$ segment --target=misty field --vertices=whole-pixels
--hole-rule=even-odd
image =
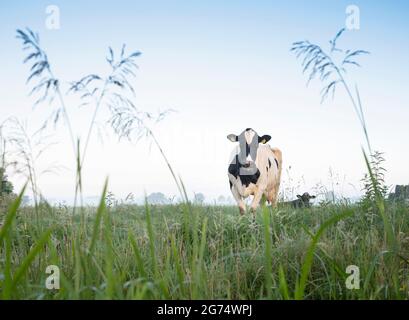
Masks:
[[[397,252],[389,251],[381,216],[360,205],[324,205],[303,209],[281,208],[273,209],[266,207],[259,209],[255,223],[249,215],[241,217],[236,207],[214,206],[196,206],[187,204],[160,206],[142,206],[119,204],[107,207],[103,200],[98,208],[77,209],[76,214],[68,207],[52,207],[43,203],[36,209],[32,207],[17,208],[18,199],[7,213],[2,210],[0,219],[3,223],[0,234],[0,294],[3,299],[262,299],[409,299],[409,260],[401,254],[409,251],[409,209],[402,204],[386,203],[385,211],[392,225]],[[59,290],[48,290],[45,285],[47,265],[59,266],[61,281]],[[348,276],[345,269],[350,265],[359,266],[359,289],[347,289],[345,283]]]
[[[358,58],[369,55],[369,51],[358,49],[340,49],[336,41],[348,31],[343,27],[330,42],[328,50],[307,40],[293,42],[289,51],[299,59],[307,83],[315,79],[322,84],[321,103],[341,89],[346,95],[362,130],[364,141],[361,149],[366,168],[359,202],[336,201],[298,209],[281,205],[274,209],[261,204],[254,221],[250,213],[240,217],[237,206],[192,205],[180,175],[169,161],[155,127],[171,110],[160,111],[156,114],[142,110],[135,102],[134,80],[138,68],[136,63],[142,52],[126,50],[125,43],[118,52],[109,47],[106,59],[109,67],[108,74],[90,73],[75,81],[64,81],[56,76],[45,49],[40,44],[39,34],[28,28],[15,33],[26,55],[23,62],[31,67],[26,81],[36,98],[34,105],[45,104],[53,108],[44,110],[44,124],[32,134],[19,119],[11,117],[0,124],[0,299],[396,299],[409,299],[409,209],[406,197],[391,197],[385,176],[383,153],[372,148],[358,85],[347,76],[348,67],[359,67]],[[118,138],[136,142],[145,137],[158,150],[175,183],[181,200],[179,204],[138,206],[111,200],[105,183],[98,206],[84,207],[83,172],[92,138],[98,129],[97,119]],[[50,205],[41,190],[37,161],[50,146],[44,137],[53,136],[62,121],[65,126],[67,138],[72,148],[72,175],[76,174],[72,206]],[[93,116],[83,130],[73,127],[78,120],[69,113],[77,103]],[[22,177],[26,184],[18,196],[8,176],[11,172]],[[32,195],[32,205],[22,205],[23,196]],[[59,157],[69,157],[69,151]],[[266,117],[274,113],[267,111]],[[142,185],[147,181],[137,181]]]

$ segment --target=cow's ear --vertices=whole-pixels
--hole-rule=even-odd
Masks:
[[[229,134],[227,137],[227,139],[231,141],[232,142],[237,142],[238,140],[238,136],[234,134]]]
[[[259,137],[259,143],[265,144],[266,143],[269,141],[270,141],[271,137],[272,136],[266,135],[261,136],[263,137]]]
[[[297,198],[301,199],[303,197],[301,195],[297,195]]]
[[[316,197],[317,196],[314,195],[310,196],[311,199],[315,199]]]

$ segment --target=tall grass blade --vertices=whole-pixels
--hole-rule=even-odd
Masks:
[[[280,265],[279,268],[278,272],[279,274],[279,285],[280,291],[282,295],[285,300],[289,300],[290,298],[287,281],[286,278],[282,265]]]
[[[185,278],[181,263],[181,261],[176,245],[176,241],[174,236],[172,233],[171,240],[171,245],[174,262],[176,269],[177,276],[179,288],[182,297],[184,296],[185,292]]]
[[[134,254],[138,271],[140,275],[141,276],[146,279],[147,279],[147,273],[145,270],[143,259],[139,249],[135,238],[131,232],[129,232],[128,235],[129,240],[131,244]]]
[[[152,225],[150,209],[148,204],[146,200],[145,205],[145,211],[146,217],[147,229],[149,241],[149,247],[150,257],[151,267],[152,267],[155,278],[158,279],[159,277],[159,273],[156,256],[155,251],[155,242],[154,233]]]
[[[42,235],[31,250],[30,250],[28,254],[23,260],[19,267],[17,269],[14,275],[12,285],[12,290],[14,290],[16,286],[21,279],[26,273],[32,262],[38,254],[40,254],[49,239],[53,229],[48,229],[47,231],[42,234]]]
[[[296,300],[300,300],[304,298],[307,281],[312,265],[313,257],[318,241],[326,229],[340,221],[352,215],[354,212],[348,212],[339,214],[331,218],[324,222],[315,235],[312,240],[306,254],[303,264],[301,268],[301,275],[299,280],[296,284],[295,297]]]
[[[93,250],[94,250],[99,231],[101,220],[104,213],[106,209],[106,195],[108,184],[108,179],[106,179],[101,197],[98,208],[96,213],[91,241],[88,250],[92,255]]]
[[[264,261],[265,279],[265,283],[267,295],[268,299],[272,299],[272,254],[271,256],[272,245],[270,227],[270,213],[267,207],[264,205],[262,209],[263,211],[263,219],[264,241]]]
[[[151,265],[153,270],[154,276],[154,278],[159,285],[163,295],[165,296],[165,298],[169,297],[169,293],[168,288],[165,284],[163,279],[160,274],[156,255],[155,248],[155,238],[151,216],[150,209],[147,201],[145,199],[145,210],[147,227],[149,242],[149,248]]]
[[[7,232],[8,232],[12,225],[14,219],[20,206],[26,189],[27,183],[23,186],[23,187],[18,196],[13,202],[10,207],[8,211],[8,214],[6,215],[4,223],[0,230],[0,245],[1,247],[4,238]]]

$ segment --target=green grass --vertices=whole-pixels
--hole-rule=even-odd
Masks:
[[[409,293],[409,211],[407,207],[386,203],[383,214],[387,216],[394,235],[394,251],[390,250],[388,235],[385,235],[383,216],[364,212],[358,205],[337,205],[300,209],[281,208],[277,209],[264,208],[259,210],[255,224],[250,214],[241,218],[236,207],[170,205],[166,206],[141,206],[121,205],[109,208],[102,201],[98,207],[79,210],[73,216],[71,208],[39,206],[37,212],[31,207],[18,208],[18,201],[6,212],[0,212],[0,299],[7,299],[396,299],[409,299]],[[60,266],[61,290],[45,289],[46,269],[48,265]],[[345,287],[347,265],[357,265],[360,269],[360,290],[350,290]]]

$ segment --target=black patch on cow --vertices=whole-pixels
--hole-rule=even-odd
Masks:
[[[271,168],[271,162],[269,158],[268,160],[269,168]]]
[[[279,164],[277,159],[275,159],[276,164],[277,168],[279,168]]]
[[[235,160],[232,160],[236,162],[237,163],[232,162],[229,166],[228,171],[228,173],[232,175],[233,175],[236,179],[239,173],[239,166],[238,161],[238,157],[236,154]]]
[[[246,142],[246,159],[250,153],[250,144],[249,146]]]
[[[232,183],[229,179],[230,190],[232,187]]]
[[[267,165],[266,168],[267,173],[269,168]]]
[[[241,182],[247,187],[248,187],[250,183],[256,184],[260,176],[260,171],[257,169],[256,173],[252,175],[239,175]]]
[[[228,168],[228,172],[232,175],[237,179],[239,177],[241,181],[241,183],[247,187],[248,187],[250,183],[256,184],[260,176],[260,172],[257,168],[257,170],[254,174],[250,175],[240,175],[240,168],[244,167],[240,164],[240,163],[238,159],[238,155],[236,155],[235,158]]]
[[[246,128],[245,132],[246,131],[251,131],[253,129],[251,128]]]

